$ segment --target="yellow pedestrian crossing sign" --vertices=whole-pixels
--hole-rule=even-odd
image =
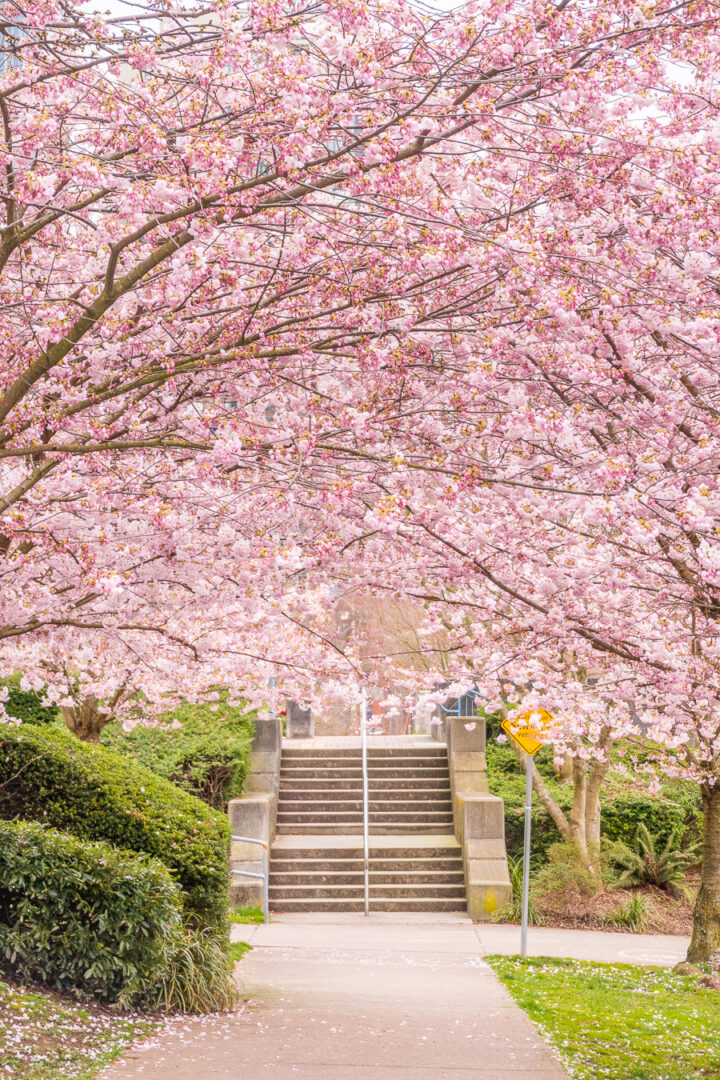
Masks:
[[[502,722],[501,726],[505,733],[516,741],[526,754],[534,756],[546,740],[547,729],[553,724],[553,716],[542,708],[525,712],[511,721],[507,719]]]

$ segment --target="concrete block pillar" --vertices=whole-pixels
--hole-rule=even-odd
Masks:
[[[286,733],[288,738],[310,738],[314,737],[314,719],[311,706],[304,709],[296,702],[289,700],[286,703]]]
[[[489,793],[486,771],[486,724],[484,718],[447,716],[446,729],[455,830],[463,852],[469,913],[473,921],[488,920],[512,900],[504,836],[504,805],[501,799]]]
[[[280,717],[257,718],[250,756],[250,768],[245,785],[245,794],[240,798],[229,801],[228,811],[233,835],[262,840],[269,848],[275,836],[282,741],[282,726]],[[260,880],[232,874],[230,888],[231,902],[237,906],[263,906],[263,886]],[[245,870],[261,874],[263,866],[263,848],[256,844],[232,841],[230,855],[230,870]]]

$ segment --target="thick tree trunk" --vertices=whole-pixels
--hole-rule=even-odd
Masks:
[[[97,744],[100,740],[100,734],[103,728],[113,719],[112,712],[100,712],[98,699],[91,696],[84,699],[80,705],[69,707],[61,707],[62,714],[68,728],[81,740]]]
[[[701,884],[695,907],[692,939],[687,956],[688,961],[693,963],[717,961],[720,957],[720,782],[712,787],[703,786],[703,838]]]

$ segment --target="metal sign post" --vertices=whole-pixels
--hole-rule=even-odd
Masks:
[[[369,794],[367,752],[367,699],[366,692],[363,688],[361,699],[361,736],[362,758],[363,802],[363,836],[364,858],[364,907],[365,915],[369,916]]]
[[[521,934],[521,957],[526,957],[527,952],[531,842],[532,806],[534,756],[546,740],[546,732],[553,722],[552,716],[542,708],[524,713],[513,721],[504,720],[501,725],[506,734],[514,740],[524,752],[526,778],[523,863]]]
[[[533,756],[526,753],[525,758],[526,781],[525,802],[524,841],[522,896],[521,955],[526,958],[527,952],[529,898],[531,835],[532,795],[533,791],[533,771],[534,765]]]

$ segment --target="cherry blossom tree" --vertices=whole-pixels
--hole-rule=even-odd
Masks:
[[[318,676],[338,653],[323,626],[326,583],[417,598],[429,606],[428,632],[451,632],[452,677],[474,679],[499,700],[501,677],[558,716],[557,747],[574,750],[629,732],[643,716],[656,741],[704,786],[708,827],[698,924],[706,953],[720,924],[720,800],[715,743],[716,498],[716,272],[713,80],[717,75],[717,12],[701,1],[643,7],[627,2],[483,2],[439,18],[400,2],[220,5],[196,11],[151,4],[130,19],[83,16],[77,8],[44,0],[5,9],[0,91],[4,154],[0,432],[3,580],[0,625],[6,663],[55,686],[67,710],[95,700],[132,707],[137,671],[145,665],[149,696],[266,681],[268,660],[282,662],[273,627],[297,630],[297,667]],[[674,63],[680,56],[698,72],[691,87],[675,86]]]

